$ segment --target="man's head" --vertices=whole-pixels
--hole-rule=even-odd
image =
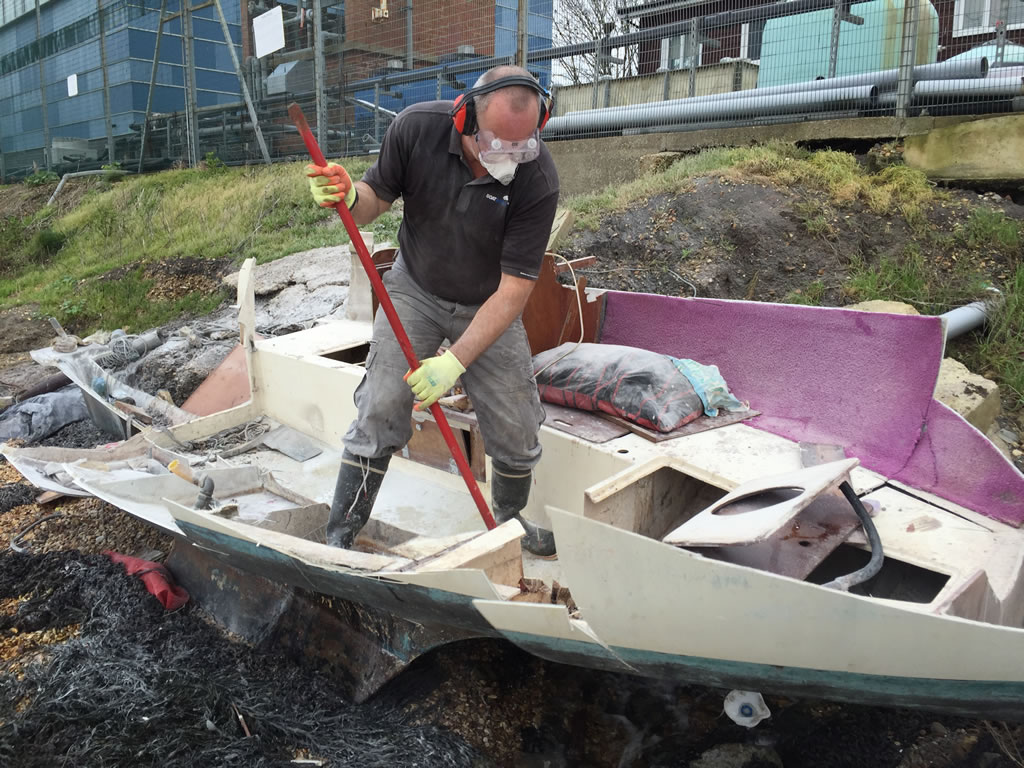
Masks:
[[[456,103],[452,113],[458,129],[464,134],[463,145],[468,154],[483,165],[493,177],[505,184],[511,183],[517,164],[535,159],[540,153],[539,128],[547,114],[547,102],[542,100],[544,91],[528,71],[516,66],[500,66],[490,70],[480,77],[472,89]],[[472,91],[494,84],[496,89],[476,94]],[[520,82],[511,81],[507,86],[499,83],[506,78],[519,78]]]
[[[536,90],[524,85],[510,85],[474,98],[478,125],[481,130],[487,130],[505,139],[516,141],[527,139],[537,128],[540,121],[541,98]],[[506,65],[493,68],[482,75],[477,81],[474,88],[480,87],[505,77],[517,76],[533,78],[529,71],[517,66]]]

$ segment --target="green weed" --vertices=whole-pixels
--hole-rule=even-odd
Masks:
[[[48,228],[43,228],[34,234],[27,250],[28,257],[34,263],[42,263],[59,252],[66,242],[66,236],[61,232]]]
[[[30,186],[39,186],[55,182],[59,180],[59,176],[54,172],[46,170],[38,170],[33,173],[24,179],[24,183]]]
[[[973,208],[966,225],[956,233],[961,242],[971,248],[989,248],[1010,254],[1019,254],[1022,245],[1021,222],[1007,218],[1003,211],[984,207]]]
[[[782,300],[782,303],[818,306],[822,305],[824,301],[826,290],[826,286],[823,281],[818,280],[811,283],[804,288],[789,292]]]
[[[834,212],[828,204],[821,201],[813,199],[794,204],[794,210],[803,222],[808,233],[814,236],[819,236],[827,240],[834,240],[838,235],[838,231],[831,221],[834,217]]]
[[[966,362],[972,369],[995,378],[1003,388],[1012,394],[1015,410],[1024,410],[1024,264],[1018,264],[1011,278],[1002,288],[1003,294],[1001,306],[989,322],[977,345],[965,354]]]

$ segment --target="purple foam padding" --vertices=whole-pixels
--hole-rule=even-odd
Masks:
[[[980,431],[943,403],[933,400],[927,415],[924,433],[906,466],[893,478],[908,485],[931,492],[1000,521],[1019,527],[1024,521],[1024,476],[992,444]]]
[[[764,414],[746,423],[793,440],[839,444],[869,468],[914,487],[920,488],[1013,526],[1024,524],[1024,476],[977,430],[955,412],[932,398],[944,345],[940,318],[860,312],[850,310],[710,299],[684,299],[645,294],[608,292],[601,342],[637,346],[665,354],[717,365],[735,395]]]
[[[896,475],[910,459],[929,409],[943,351],[943,333],[939,318],[862,312],[840,309],[709,299],[690,299],[608,291],[601,342],[636,346],[718,367],[733,393],[764,414],[746,423],[793,440],[842,445],[867,466],[888,476]]]

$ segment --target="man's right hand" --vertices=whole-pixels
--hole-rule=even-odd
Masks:
[[[343,201],[350,210],[357,200],[356,190],[347,171],[339,164],[330,162],[325,166],[307,165],[306,169],[311,193],[315,202],[322,207],[333,207]]]

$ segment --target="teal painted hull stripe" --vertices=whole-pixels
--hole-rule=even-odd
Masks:
[[[926,703],[939,699],[950,699],[1008,705],[1016,709],[1024,708],[1024,682],[956,680],[875,675],[772,665],[697,657],[611,646],[616,656],[643,674],[653,669],[686,671],[677,677],[684,681],[688,675],[701,678],[742,679],[760,680],[790,688],[811,688],[822,691],[844,690],[854,699],[860,694],[889,695],[895,698],[916,700]],[[600,646],[585,642],[525,633],[503,632],[504,636],[521,647],[547,650],[551,656],[598,656],[606,658],[607,652]]]

